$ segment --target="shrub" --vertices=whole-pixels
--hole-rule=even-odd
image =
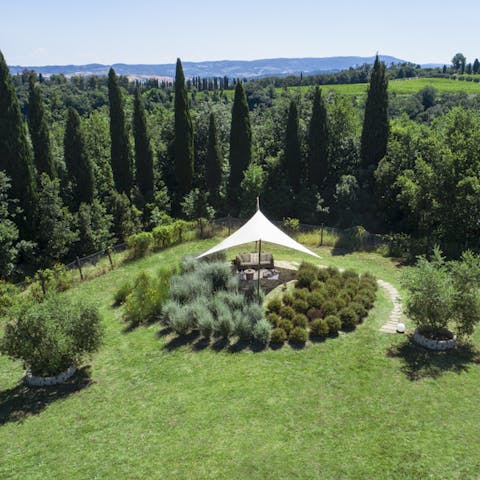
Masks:
[[[172,276],[170,283],[170,292],[171,298],[183,304],[192,302],[196,298],[202,296],[206,297],[211,294],[212,288],[211,283],[196,272],[193,272],[184,274]]]
[[[173,243],[173,229],[172,225],[163,225],[155,227],[152,231],[153,242],[156,249],[161,249],[165,248],[169,246]]]
[[[4,336],[0,341],[0,348],[3,353],[14,359],[22,360],[25,366],[31,369],[34,375],[50,376],[59,374],[74,364],[79,365],[87,354],[95,352],[100,345],[103,337],[103,329],[100,316],[97,309],[89,305],[73,303],[65,298],[54,295],[41,304],[22,303],[13,314],[13,320],[6,325]]]
[[[323,313],[323,316],[326,317],[330,315],[334,315],[335,314],[337,310],[336,305],[332,300],[328,300],[323,304],[321,309]]]
[[[214,321],[213,316],[207,307],[206,310],[201,313],[197,320],[197,325],[200,332],[204,338],[210,338],[214,331],[215,325]]]
[[[139,273],[136,278],[131,292],[126,298],[124,304],[124,319],[133,326],[136,326],[143,322],[150,320],[161,314],[162,306],[168,297],[169,289],[169,280],[172,274],[172,270],[162,269],[159,273],[157,278],[153,278],[144,272]]]
[[[325,318],[325,320],[329,328],[329,332],[332,336],[333,335],[337,334],[341,327],[341,321],[337,316],[333,315],[330,315]]]
[[[134,259],[144,257],[149,252],[153,245],[153,237],[152,233],[148,232],[140,232],[142,233],[134,234],[127,238],[127,243],[130,250],[130,258]]]
[[[344,298],[340,297],[337,297],[334,301],[336,308],[337,311],[339,311],[346,307],[347,306],[347,302]]]
[[[297,313],[301,313],[303,314],[307,312],[309,306],[307,302],[304,300],[298,299],[296,300],[295,300],[293,304],[293,308]]]
[[[351,279],[358,280],[358,274],[354,270],[348,269],[341,273],[342,278],[345,280]]]
[[[221,262],[201,262],[197,270],[198,270],[200,276],[211,284],[214,291],[222,290],[226,289],[228,281],[232,277],[232,273],[231,268],[227,263]]]
[[[317,275],[318,282],[319,282],[322,284],[326,282],[330,277],[330,274],[328,270],[322,268],[318,270]]]
[[[304,328],[298,327],[294,327],[289,334],[289,342],[293,343],[294,344],[303,344],[307,341],[308,333],[307,335],[307,330]]]
[[[274,328],[272,331],[270,341],[271,344],[283,344],[287,339],[287,334],[284,329],[280,328]]]
[[[310,308],[307,313],[308,318],[311,320],[313,320],[317,318],[321,318],[323,317],[322,312],[320,309],[316,308]]]
[[[283,302],[286,306],[290,306],[293,305],[294,300],[293,295],[288,292],[283,295]]]
[[[340,272],[337,268],[330,266],[326,269],[326,271],[330,278],[336,278],[340,276]]]
[[[320,337],[322,338],[327,336],[329,332],[329,326],[325,319],[317,319],[312,322],[310,329],[310,332],[311,336],[316,337]]]
[[[292,320],[295,315],[295,311],[292,307],[288,306],[282,306],[280,310],[280,316],[284,319]]]
[[[165,322],[173,331],[179,335],[184,335],[188,333],[192,327],[191,321],[189,313],[185,307],[174,301],[168,301],[165,305],[163,309],[163,318]]]
[[[263,319],[264,319],[264,314],[261,305],[255,303],[251,303],[251,304],[246,305],[243,310],[243,315],[248,318],[251,323],[254,324]]]
[[[19,301],[19,289],[13,285],[2,280],[0,280],[0,318],[6,316],[8,311]]]
[[[295,288],[293,291],[293,296],[295,300],[299,300],[298,299],[302,300],[306,300],[309,293],[309,290],[305,288]]]
[[[354,297],[353,302],[362,304],[367,310],[371,309],[373,307],[375,299],[372,295],[367,292],[363,291],[361,291]]]
[[[305,288],[310,289],[311,287],[312,282],[316,280],[316,274],[314,271],[308,270],[302,270],[304,271],[299,270],[297,275],[296,288]]]
[[[221,299],[224,303],[228,305],[232,311],[238,310],[242,310],[246,304],[246,301],[244,295],[238,292],[232,291],[220,291],[216,294],[216,298]]]
[[[357,325],[358,321],[358,317],[354,310],[350,307],[347,307],[342,309],[339,313],[342,329],[351,329],[355,327]]]
[[[114,299],[115,305],[122,305],[125,301],[127,297],[131,292],[133,289],[133,285],[129,282],[124,282],[117,290],[114,296]]]
[[[294,317],[292,322],[295,327],[299,327],[306,328],[308,324],[308,320],[305,314],[296,314]]]
[[[267,319],[274,327],[278,327],[280,320],[281,320],[278,314],[272,312],[267,315]]]
[[[267,306],[267,311],[269,312],[273,312],[278,314],[282,305],[282,303],[280,299],[278,298],[272,298],[274,299],[270,300]]]
[[[248,317],[247,317],[241,312],[235,312],[234,318],[234,322],[235,326],[234,332],[239,338],[243,340],[248,341],[252,338],[253,332],[253,325]]]
[[[334,283],[329,283],[327,284],[326,285],[326,296],[330,298],[335,297],[338,295],[339,291],[339,286]]]
[[[282,328],[287,334],[288,335],[294,327],[292,321],[287,319],[281,319],[281,320],[279,323],[278,328]]]
[[[325,302],[325,298],[322,294],[315,291],[312,291],[307,297],[307,302],[310,307],[316,308],[320,308],[323,303]]]
[[[256,323],[253,329],[253,336],[254,340],[260,344],[265,345],[269,343],[272,331],[272,326],[266,319],[262,319]]]
[[[310,286],[311,290],[316,290],[323,289],[324,287],[324,283],[321,281],[317,279],[317,280],[312,281]]]
[[[215,323],[215,330],[222,338],[227,338],[233,334],[235,327],[231,310],[229,308],[224,302],[215,301],[216,320]]]
[[[367,317],[368,313],[366,309],[362,304],[354,302],[353,301],[350,305],[350,306],[357,315],[359,320],[360,321]]]

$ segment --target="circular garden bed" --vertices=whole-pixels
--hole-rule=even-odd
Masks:
[[[351,331],[368,315],[369,310],[373,307],[376,297],[377,283],[375,277],[367,273],[360,275],[354,271],[348,270],[341,272],[337,269],[332,267],[321,269],[311,263],[303,262],[299,268],[297,279],[292,288],[285,288],[282,296],[270,300],[267,305],[267,318],[273,326],[271,344],[282,344],[286,341],[295,344],[305,343],[309,337],[313,339],[321,339],[330,336],[336,336],[340,330]]]

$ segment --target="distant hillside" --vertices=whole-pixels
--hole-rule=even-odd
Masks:
[[[227,60],[219,61],[187,62],[182,63],[186,77],[199,76],[203,77],[226,76],[230,77],[247,78],[271,76],[283,76],[299,74],[309,75],[318,73],[333,72],[342,70],[368,63],[373,63],[374,57],[365,57],[350,56],[346,57],[304,58],[281,58],[246,61]],[[135,78],[158,77],[174,78],[175,72],[175,64],[158,64],[154,65],[142,64],[132,65],[119,63],[111,65],[93,64],[84,65],[42,66],[9,66],[13,74],[20,73],[25,69],[32,69],[46,76],[63,73],[67,76],[78,75],[93,75],[102,76],[107,75],[109,69],[112,65],[117,74],[129,76]],[[406,61],[390,56],[380,56],[381,60],[387,64],[404,62]]]

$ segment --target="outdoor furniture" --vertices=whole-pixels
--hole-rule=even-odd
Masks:
[[[259,260],[259,253],[243,253],[236,256],[234,263],[238,270],[255,269],[253,270],[264,269],[274,269],[274,261],[272,253],[260,253],[260,263]]]
[[[246,269],[245,272],[246,280],[249,281],[253,281],[255,272],[255,270],[251,269]]]

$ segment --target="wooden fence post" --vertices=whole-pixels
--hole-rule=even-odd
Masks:
[[[323,246],[323,235],[324,229],[324,225],[322,222],[321,227],[321,231],[320,242],[320,246]]]
[[[106,253],[108,257],[110,264],[110,265],[113,270],[113,263],[111,255],[111,249],[109,246],[106,250]]]
[[[77,255],[76,260],[77,268],[79,269],[80,277],[82,281],[84,280],[83,273],[82,271],[79,257]]]

